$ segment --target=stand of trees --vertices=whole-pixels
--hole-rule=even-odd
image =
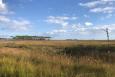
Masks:
[[[38,36],[14,36],[13,39],[18,40],[50,40],[51,37]]]

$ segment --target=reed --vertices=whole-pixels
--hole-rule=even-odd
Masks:
[[[115,54],[114,50],[115,48],[113,42],[111,42],[111,51],[110,53],[106,52],[106,45],[105,41],[96,41],[102,43],[98,45],[95,41],[90,44],[87,43],[90,41],[77,41],[42,41],[11,41],[3,42],[3,40],[0,44],[0,77],[115,77],[115,59],[114,61],[115,55],[113,54]]]

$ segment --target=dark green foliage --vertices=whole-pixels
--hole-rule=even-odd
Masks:
[[[15,36],[11,39],[18,40],[45,40],[46,38],[49,39],[52,37],[39,36],[30,36],[26,35],[24,36]]]
[[[110,53],[114,53],[115,51],[115,46],[111,46],[113,45],[109,46],[109,49],[107,45],[101,45],[103,46],[99,45],[78,45],[76,46],[70,47],[66,47],[63,52],[67,54],[75,55],[79,55],[79,56],[83,55],[87,55],[98,54],[104,54],[110,52]]]

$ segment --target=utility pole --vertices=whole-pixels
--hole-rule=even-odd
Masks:
[[[109,35],[109,29],[107,27],[106,30],[105,30],[107,35],[107,39],[108,45],[108,53],[110,53],[109,48],[109,40],[110,42]]]
[[[107,28],[106,27],[106,31],[108,43],[109,43],[109,29]]]

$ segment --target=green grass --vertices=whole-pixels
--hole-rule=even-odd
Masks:
[[[35,72],[34,68],[35,68],[32,63],[28,62],[30,61],[21,60],[23,59],[17,60],[16,58],[8,57],[2,57],[4,58],[0,58],[0,77],[30,77],[34,76],[34,72]]]
[[[16,42],[10,42],[4,43],[4,42],[0,44],[0,77],[115,77],[115,62],[114,57],[115,59],[114,51],[115,47],[112,42],[111,46],[110,44],[110,51],[108,54],[108,49],[106,44],[100,45],[95,44],[91,43],[90,45],[85,43],[85,44],[79,42],[79,44],[74,44],[76,43],[72,41],[72,42],[63,41],[59,42],[53,41],[45,41],[41,43],[41,41],[35,42],[28,41],[28,43],[24,41],[25,42],[18,42],[14,41]],[[46,43],[46,45],[43,44]],[[61,44],[60,46],[58,45]],[[103,43],[102,41],[101,43]],[[105,44],[105,41],[104,42]],[[66,45],[67,44],[69,45]]]

